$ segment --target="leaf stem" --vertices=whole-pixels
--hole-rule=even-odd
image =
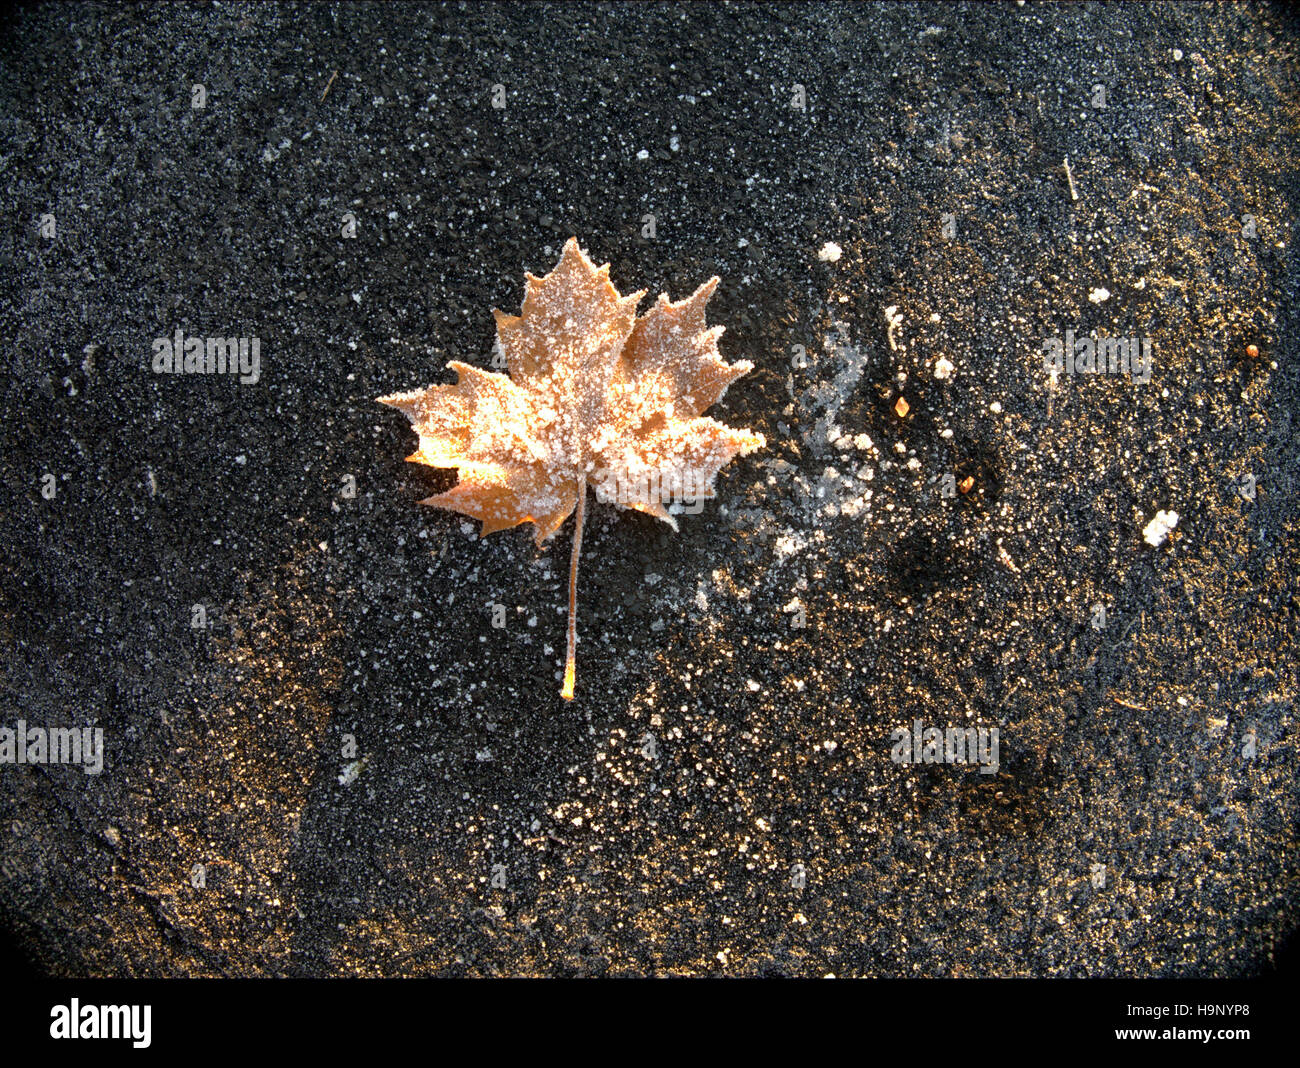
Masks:
[[[576,670],[576,616],[577,582],[581,544],[585,520],[586,478],[582,477],[579,482],[578,501],[571,558],[569,585],[569,601],[566,663],[562,696],[566,700],[573,700]]]

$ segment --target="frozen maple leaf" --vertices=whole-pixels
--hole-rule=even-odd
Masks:
[[[716,345],[724,327],[707,327],[704,308],[720,280],[714,276],[688,298],[672,304],[665,295],[640,319],[635,312],[645,290],[625,297],[609,282],[609,264],[596,268],[572,237],[552,273],[540,278],[529,274],[520,316],[493,311],[509,375],[485,371],[455,360],[447,365],[459,375],[457,383],[378,398],[407,414],[419,436],[419,448],[407,460],[459,472],[455,487],[419,502],[480,519],[483,535],[532,521],[539,547],[577,510],[570,568],[568,638],[563,697],[574,697],[577,576],[588,485],[604,500],[651,514],[678,529],[666,503],[695,504],[714,495],[715,475],[735,456],[764,446],[763,435],[735,429],[702,415],[752,363],[724,363]]]

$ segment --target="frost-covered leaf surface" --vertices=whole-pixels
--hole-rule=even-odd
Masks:
[[[529,274],[521,315],[494,314],[510,375],[484,371],[455,360],[449,365],[460,377],[460,382],[380,398],[408,415],[419,435],[419,449],[409,459],[435,467],[458,469],[460,481],[453,489],[420,502],[479,518],[483,535],[531,521],[539,545],[551,536],[573,511],[586,486],[633,486],[681,467],[696,474],[700,487],[712,496],[716,475],[736,454],[762,447],[762,436],[728,427],[700,414],[722,396],[730,382],[753,368],[748,360],[728,365],[716,349],[723,327],[706,328],[704,308],[719,279],[711,279],[688,298],[673,304],[665,295],[639,320],[635,310],[645,291],[622,297],[609,280],[609,265],[596,268],[571,237],[555,270],[541,279]],[[647,511],[675,526],[661,500],[631,497],[627,506]]]

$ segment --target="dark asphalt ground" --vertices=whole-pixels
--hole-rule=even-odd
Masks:
[[[0,926],[35,971],[55,976],[308,975],[1243,976],[1282,967],[1297,923],[1297,411],[1300,76],[1295,20],[1270,5],[982,4],[945,6],[46,5],[18,8],[0,25],[0,270],[7,362],[0,441],[0,723],[103,728],[105,767],[0,764]],[[756,363],[711,415],[765,434],[769,447],[726,468],[716,498],[673,533],[653,519],[591,502],[582,559],[578,700],[561,701],[569,530],[538,552],[526,527],[478,540],[475,524],[415,505],[453,477],[403,462],[415,436],[376,396],[451,380],[448,359],[490,367],[494,307],[518,312],[525,270],[547,272],[572,234],[624,290],[685,296],[716,272],[723,357]],[[1000,729],[998,771],[891,762],[891,731],[915,722]],[[152,373],[152,343],[175,333],[260,339],[260,381]],[[1151,377],[1046,374],[1040,341],[1066,332],[1151,339]],[[1159,548],[1141,532],[1161,508],[1181,518]]]

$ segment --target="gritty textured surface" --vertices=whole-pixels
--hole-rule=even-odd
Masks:
[[[8,363],[0,438],[0,722],[103,727],[106,769],[0,765],[0,920],[23,956],[50,975],[1243,975],[1274,969],[1296,924],[1297,464],[1297,33],[1278,8],[1232,5],[584,7],[44,6],[9,14],[0,37],[0,269]],[[373,397],[443,380],[449,359],[490,367],[494,308],[518,308],[521,270],[545,273],[573,233],[621,288],[681,298],[714,273],[723,358],[755,362],[710,414],[766,434],[768,449],[728,465],[715,500],[674,534],[650,516],[594,508],[584,541],[580,699],[560,700],[568,528],[539,552],[523,528],[478,539],[470,522],[415,506],[453,477],[406,463],[415,435]],[[915,721],[1000,727],[999,773],[890,762],[890,731]],[[260,382],[152,373],[151,342],[175,332],[261,339]],[[1152,377],[1046,375],[1039,340],[1071,331],[1152,339]],[[1159,508],[1181,517],[1159,549],[1141,535]]]

